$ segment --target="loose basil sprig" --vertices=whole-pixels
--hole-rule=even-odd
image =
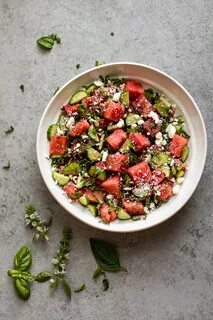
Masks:
[[[74,291],[77,293],[79,293],[85,290],[86,289],[86,285],[84,284],[82,284],[82,285],[75,289]]]
[[[17,293],[19,297],[25,300],[29,299],[30,295],[30,288],[31,284],[33,281],[42,282],[48,281],[51,277],[51,273],[46,271],[40,273],[36,275],[34,275],[28,271],[27,271],[30,267],[32,263],[32,253],[30,249],[26,244],[19,249],[14,258],[14,270],[8,270],[7,274],[14,279],[14,286]]]
[[[41,46],[43,48],[48,50],[52,49],[53,46],[56,41],[58,44],[62,42],[61,41],[60,36],[59,38],[56,34],[52,34],[48,36],[44,36],[40,38],[37,40],[37,44]]]
[[[61,241],[60,242],[60,248],[57,252],[57,253],[53,259],[52,262],[54,266],[54,275],[50,280],[51,285],[50,286],[52,290],[58,289],[57,288],[60,283],[63,287],[65,292],[69,299],[71,299],[71,288],[67,281],[66,281],[64,277],[66,272],[66,263],[69,258],[70,246],[71,239],[72,235],[71,229],[69,227],[65,227],[63,231],[63,237]]]
[[[25,224],[30,227],[33,231],[33,240],[38,239],[41,237],[42,238],[46,240],[50,240],[49,239],[47,234],[49,230],[49,228],[52,222],[52,218],[51,218],[48,220],[42,220],[40,216],[36,210],[32,205],[28,205],[25,209]]]
[[[114,272],[117,271],[127,271],[125,268],[121,267],[118,255],[113,245],[104,241],[95,239],[90,239],[90,243],[91,249],[98,266],[98,268],[95,272],[93,276],[93,278],[95,278],[102,273],[101,270]]]

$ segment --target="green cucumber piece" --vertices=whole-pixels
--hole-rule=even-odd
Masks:
[[[188,146],[184,146],[182,150],[181,157],[182,162],[185,162],[188,157],[189,153],[189,147]]]
[[[155,153],[151,158],[151,164],[155,166],[156,165],[160,167],[163,165],[168,164],[169,162],[169,155],[166,155],[168,154],[161,152],[157,152],[159,153]]]
[[[63,174],[68,175],[78,175],[80,173],[80,169],[81,169],[79,164],[75,162],[72,162],[68,164],[64,167],[63,172]]]
[[[132,143],[130,139],[127,139],[123,144],[120,149],[119,151],[122,153],[128,153],[130,150],[132,146]]]
[[[120,102],[126,106],[127,107],[129,107],[129,92],[127,91],[123,91],[120,97]]]
[[[94,148],[91,147],[87,149],[87,155],[90,161],[93,162],[97,161],[101,159],[101,153],[94,149]]]
[[[62,186],[66,185],[69,181],[69,177],[68,177],[64,175],[54,171],[52,174],[53,179],[57,182],[58,185]]]
[[[70,100],[70,104],[75,104],[79,102],[83,99],[87,97],[88,95],[87,91],[85,90],[80,90],[78,91],[72,95],[72,96]]]
[[[69,118],[64,115],[61,115],[59,119],[59,127],[61,131],[64,131],[66,127],[66,122],[68,119]]]
[[[131,217],[124,209],[120,208],[118,210],[118,219],[123,220],[127,220],[131,219]]]
[[[92,124],[91,124],[88,130],[88,134],[90,138],[97,142],[99,142],[99,140],[95,126]]]
[[[52,137],[56,135],[58,126],[55,124],[51,124],[53,125],[50,125],[47,131],[47,139],[50,141]]]
[[[134,125],[132,124],[137,124],[139,120],[143,119],[137,114],[131,113],[129,114],[128,115],[125,120],[126,125],[129,126]]]
[[[97,176],[97,180],[98,179],[102,181],[105,181],[107,179],[107,175],[105,171],[102,169],[101,169]]]
[[[168,100],[167,101],[164,97],[160,96],[159,101],[154,105],[157,110],[160,114],[161,116],[167,118],[169,114],[169,110],[171,106],[171,105]]]
[[[84,195],[79,198],[79,202],[84,206],[87,206],[89,202],[88,197],[85,195]]]
[[[83,187],[85,182],[82,176],[80,175],[79,175],[77,180],[76,187],[78,189],[84,188]]]
[[[91,177],[98,177],[96,178],[102,181],[105,181],[107,177],[106,172],[102,169],[98,168],[95,166],[91,166],[88,172]]]
[[[86,90],[89,96],[93,91],[95,91],[97,87],[93,84],[89,86]]]
[[[177,171],[174,165],[171,167],[172,175],[175,176],[177,172]]]
[[[94,217],[96,217],[98,214],[98,210],[97,206],[90,204],[88,204],[87,207],[90,212],[91,212]]]
[[[170,174],[170,167],[166,164],[164,164],[161,168],[162,172],[165,174],[166,178],[169,178]]]
[[[179,170],[176,175],[176,178],[179,178],[184,176],[185,175],[185,171],[183,170]]]

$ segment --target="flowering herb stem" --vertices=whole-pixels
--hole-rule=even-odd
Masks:
[[[28,205],[25,209],[25,224],[30,227],[33,231],[33,240],[37,239],[42,238],[46,240],[50,240],[49,239],[47,234],[52,221],[52,217],[48,220],[42,220],[40,216],[36,210],[32,205]]]

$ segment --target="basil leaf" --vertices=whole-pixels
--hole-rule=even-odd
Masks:
[[[84,284],[82,284],[82,285],[75,289],[74,292],[78,293],[84,291],[86,289],[86,285]]]
[[[23,279],[29,282],[34,281],[35,277],[29,272],[24,272],[17,270],[8,270],[7,274],[14,279]]]
[[[50,36],[45,36],[47,37],[42,37],[37,40],[37,44],[41,46],[41,47],[46,49],[48,50],[52,49],[52,48],[54,44],[54,39]]]
[[[16,279],[14,283],[14,286],[16,291],[20,298],[25,299],[23,300],[28,300],[30,296],[30,286],[28,281],[24,279]]]
[[[92,252],[97,263],[103,270],[108,271],[113,271],[111,272],[122,270],[126,270],[120,266],[119,258],[117,253],[113,245],[104,241],[95,239],[90,239],[90,244]]]
[[[103,291],[105,291],[109,289],[109,280],[105,278],[104,278],[102,282],[103,284]]]
[[[22,246],[16,254],[14,258],[14,265],[16,270],[25,271],[29,268],[32,262],[32,254],[30,248],[28,246],[24,245],[25,246]]]
[[[51,277],[51,273],[46,271],[47,272],[43,271],[45,272],[41,272],[34,277],[34,280],[38,282],[44,282],[48,281]]]
[[[99,266],[98,265],[93,275],[93,279],[97,279],[100,275],[104,274],[104,273],[103,269]]]
[[[70,286],[66,280],[65,279],[61,279],[61,282],[65,292],[68,298],[71,300],[71,290]]]

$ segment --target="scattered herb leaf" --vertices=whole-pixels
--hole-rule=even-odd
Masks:
[[[58,86],[54,92],[53,96],[58,92],[59,88]]]
[[[76,64],[76,69],[78,69],[82,66],[80,64]]]
[[[25,209],[25,222],[26,226],[29,226],[33,231],[33,240],[38,239],[41,237],[42,238],[46,240],[49,240],[47,233],[48,233],[50,225],[51,225],[52,221],[52,217],[48,220],[42,220],[40,216],[36,210],[32,205],[28,205]]]
[[[8,170],[10,167],[10,162],[8,161],[7,165],[5,165],[4,164],[3,169]]]
[[[65,292],[68,298],[71,300],[71,290],[70,286],[66,280],[65,279],[61,279],[61,282]]]
[[[109,280],[106,278],[104,278],[102,282],[103,284],[103,290],[105,291],[109,289]]]
[[[113,272],[122,270],[125,271],[127,270],[123,268],[120,265],[120,263],[118,255],[113,245],[102,240],[94,239],[90,239],[90,244],[92,252],[97,263],[103,270]]]
[[[58,34],[52,34],[48,37],[50,37],[59,44],[61,43],[61,38],[56,35]]]
[[[14,127],[12,126],[9,127],[9,128],[5,130],[5,134],[8,134],[13,132],[14,131]]]
[[[114,36],[114,32],[111,32],[110,35],[113,36]]]
[[[82,284],[82,285],[75,289],[74,292],[78,293],[84,291],[86,289],[86,285],[84,284]]]
[[[34,277],[34,280],[38,282],[45,282],[49,280],[50,280],[51,276],[51,273],[46,271],[42,272],[41,272]]]
[[[20,88],[23,93],[24,91],[24,85],[22,85],[24,84],[20,85]]]
[[[24,271],[28,270],[32,262],[32,254],[30,249],[29,246],[25,245],[23,245],[18,251],[15,256],[14,259],[14,266],[16,270]]]
[[[95,61],[95,66],[100,66],[106,63],[98,60]]]
[[[54,45],[54,44],[56,41],[59,45],[61,42],[61,38],[56,35],[58,34],[52,34],[48,36],[44,36],[40,38],[37,40],[37,44],[43,48],[49,50],[51,50]]]

